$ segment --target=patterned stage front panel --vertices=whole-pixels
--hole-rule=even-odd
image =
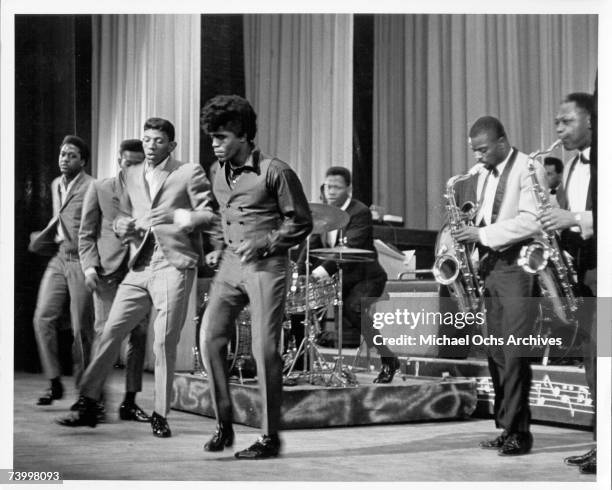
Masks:
[[[372,385],[373,376],[363,379],[359,377],[360,384],[355,387],[333,387],[304,385],[285,387],[283,394],[282,425],[284,429],[342,426],[467,418],[475,411],[477,401],[475,380],[461,379],[436,379],[403,377],[395,380],[392,385]],[[207,379],[199,375],[175,373],[173,408],[212,417],[213,413]],[[260,426],[260,406],[259,391],[256,383],[248,382],[244,384],[231,383],[231,392],[234,409],[234,420],[238,423],[256,427]]]

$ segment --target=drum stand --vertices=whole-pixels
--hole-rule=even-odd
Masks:
[[[338,276],[337,307],[337,313],[335,319],[338,335],[338,355],[332,372],[328,380],[327,384],[333,386],[357,386],[358,384],[354,374],[344,368],[342,351],[343,343],[343,301],[342,297],[343,283],[343,271],[340,263],[342,258],[340,256],[340,260],[336,260],[336,264],[338,271]],[[340,230],[340,238],[339,243],[343,243],[342,230]]]
[[[289,379],[295,368],[296,363],[300,356],[303,356],[303,362],[306,370],[298,374],[297,378],[304,376],[308,376],[308,383],[315,385],[322,385],[326,383],[323,377],[324,365],[325,361],[322,356],[315,341],[314,323],[311,319],[310,298],[309,299],[310,288],[310,266],[309,262],[310,248],[310,234],[306,240],[305,281],[304,326],[304,336],[297,350],[289,371],[285,374],[285,380]],[[315,371],[315,361],[317,365],[317,371]],[[314,319],[318,321],[315,315]]]

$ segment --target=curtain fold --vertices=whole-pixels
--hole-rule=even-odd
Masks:
[[[143,122],[149,117],[156,116],[170,120],[175,126],[178,145],[173,155],[180,160],[197,162],[199,158],[200,129],[199,124],[200,100],[200,15],[101,15],[94,18],[93,29],[93,72],[92,76],[93,118],[93,138],[92,147],[94,167],[94,176],[102,178],[116,175],[119,144],[125,138],[141,138]]]
[[[290,164],[300,177],[307,197],[314,201],[319,201],[319,187],[324,179],[325,170],[333,164],[352,168],[352,155],[353,15],[335,14],[296,15],[244,15],[245,73],[246,96],[258,115],[258,132],[256,140],[262,151],[276,156]]]
[[[468,127],[481,115],[489,114],[498,117],[506,128],[511,144],[526,152],[549,146],[555,139],[553,120],[562,95],[576,91],[592,92],[597,68],[597,15],[452,15],[375,15],[374,36],[373,152],[373,202],[385,208],[386,212],[403,216],[406,227],[438,229],[445,217],[443,191],[445,182],[453,175],[464,172],[475,163],[467,143]]]

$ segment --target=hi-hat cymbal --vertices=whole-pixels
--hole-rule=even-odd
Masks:
[[[327,204],[317,203],[309,203],[313,220],[313,228],[312,233],[320,234],[341,228],[347,225],[350,219],[349,214],[339,208]]]
[[[355,248],[351,248],[344,246],[334,246],[336,247],[324,248],[319,248],[311,250],[311,253],[330,254],[337,254],[341,255],[354,254],[373,254],[375,253],[371,250]]]

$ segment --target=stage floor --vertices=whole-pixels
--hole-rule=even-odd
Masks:
[[[246,462],[236,460],[230,450],[219,453],[203,453],[202,446],[214,429],[214,419],[172,410],[169,419],[174,437],[162,440],[152,437],[149,424],[118,421],[117,408],[122,399],[124,370],[114,370],[107,391],[108,422],[95,428],[66,428],[53,423],[55,418],[66,414],[76,397],[71,378],[65,378],[66,397],[48,407],[37,407],[34,402],[47,385],[42,375],[15,373],[14,426],[14,469],[22,471],[59,471],[65,480],[80,480],[267,481],[329,481],[392,482],[417,481],[594,482],[596,477],[580,475],[576,469],[562,464],[563,457],[584,452],[591,447],[591,432],[545,425],[532,425],[535,441],[532,454],[511,458],[498,457],[496,452],[477,449],[478,441],[496,434],[493,421],[485,419],[470,419],[463,421],[409,423],[332,428],[288,430],[282,432],[283,448],[281,457],[273,460]],[[258,437],[258,429],[236,424],[236,440],[233,450],[238,450],[251,444]],[[148,412],[152,410],[153,392],[152,374],[145,372],[144,389],[136,401]],[[69,484],[82,489],[82,482]]]

